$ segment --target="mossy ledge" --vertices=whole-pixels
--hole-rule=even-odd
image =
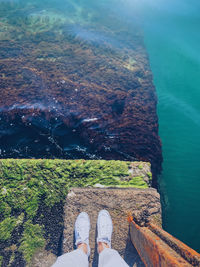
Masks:
[[[0,261],[2,266],[31,266],[31,262],[33,257],[40,249],[44,249],[52,253],[57,254],[59,249],[59,241],[61,237],[63,228],[63,204],[69,189],[73,187],[127,187],[146,188],[150,186],[151,180],[150,164],[143,162],[130,162],[116,161],[94,160],[75,160],[19,159],[2,159],[0,162],[0,242]]]

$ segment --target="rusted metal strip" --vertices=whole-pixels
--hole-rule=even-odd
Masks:
[[[172,248],[178,253],[193,266],[200,266],[200,254],[198,253],[176,238],[156,225],[152,223],[149,223],[148,228],[158,236]]]
[[[200,266],[199,256],[200,256],[197,252],[191,249],[181,242],[170,235],[159,227],[152,224],[146,227],[141,227],[135,223],[131,217],[129,217],[131,239],[141,258],[145,265],[149,267],[170,267],[174,266],[183,267],[196,266]],[[168,245],[170,242],[177,245],[177,247]],[[168,242],[165,240],[167,239],[171,240]],[[183,257],[183,255],[184,254],[187,256]]]

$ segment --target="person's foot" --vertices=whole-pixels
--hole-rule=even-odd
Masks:
[[[85,253],[89,256],[90,255],[89,238],[90,224],[90,220],[88,214],[85,212],[81,212],[78,216],[75,223],[75,244],[78,248],[82,248],[82,244],[86,244],[87,246],[87,253]]]
[[[97,240],[98,245],[100,243],[104,243],[108,246],[105,246],[111,248],[111,238],[113,229],[112,220],[110,215],[108,211],[104,210],[101,210],[99,213],[97,223],[97,229],[98,233]]]

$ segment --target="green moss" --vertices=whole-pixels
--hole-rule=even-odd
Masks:
[[[143,169],[143,165],[141,164],[139,165],[138,166],[139,169]]]
[[[2,266],[3,260],[3,256],[0,256],[0,266]]]
[[[13,217],[9,217],[5,218],[2,222],[1,220],[0,227],[0,240],[4,241],[10,238],[11,236],[11,234],[14,229],[16,225],[16,219]]]
[[[122,182],[123,183],[119,186],[122,187],[132,187],[143,188],[145,188],[143,189],[148,188],[148,186],[145,181],[144,181],[142,176],[137,176],[139,177],[133,177],[127,182],[128,181]]]
[[[16,219],[14,216],[10,217],[6,217],[3,221],[0,222],[0,240],[4,241],[10,239],[11,237],[11,235],[16,226],[17,226],[23,223],[24,215],[22,212]]]
[[[37,250],[45,246],[45,242],[46,243],[44,238],[43,235],[42,227],[41,226],[37,224],[34,225],[30,222],[32,221],[27,221],[24,225],[24,231],[21,240],[21,244],[19,248],[19,252],[20,250],[24,255],[24,257],[27,263],[29,263]]]
[[[149,178],[150,181],[152,181],[152,173],[151,172],[147,172],[147,174]]]
[[[0,211],[2,215],[2,220],[0,223],[0,239],[4,241],[10,239],[12,232],[19,224],[23,225],[24,231],[19,245],[19,249],[24,255],[25,260],[29,262],[37,249],[44,246],[45,242],[42,233],[43,225],[34,224],[33,221],[38,211],[41,202],[51,208],[57,203],[64,201],[70,187],[81,187],[94,186],[98,184],[108,187],[129,187],[146,188],[148,187],[142,176],[134,177],[129,172],[131,162],[98,160],[48,160],[37,160],[23,159],[19,160],[9,159],[0,160]],[[17,216],[11,216],[11,214],[17,214]]]

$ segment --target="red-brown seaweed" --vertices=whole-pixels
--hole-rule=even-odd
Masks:
[[[141,160],[151,162],[155,174],[160,173],[162,158],[160,140],[158,134],[158,119],[156,111],[157,98],[147,55],[143,41],[143,37],[137,26],[130,29],[128,24],[121,25],[116,17],[112,16],[106,20],[90,24],[86,23],[64,21],[55,17],[53,23],[44,10],[36,15],[22,17],[15,22],[1,21],[2,29],[7,29],[9,33],[0,35],[0,87],[1,91],[0,106],[0,157],[70,158],[94,158],[129,160]]]

